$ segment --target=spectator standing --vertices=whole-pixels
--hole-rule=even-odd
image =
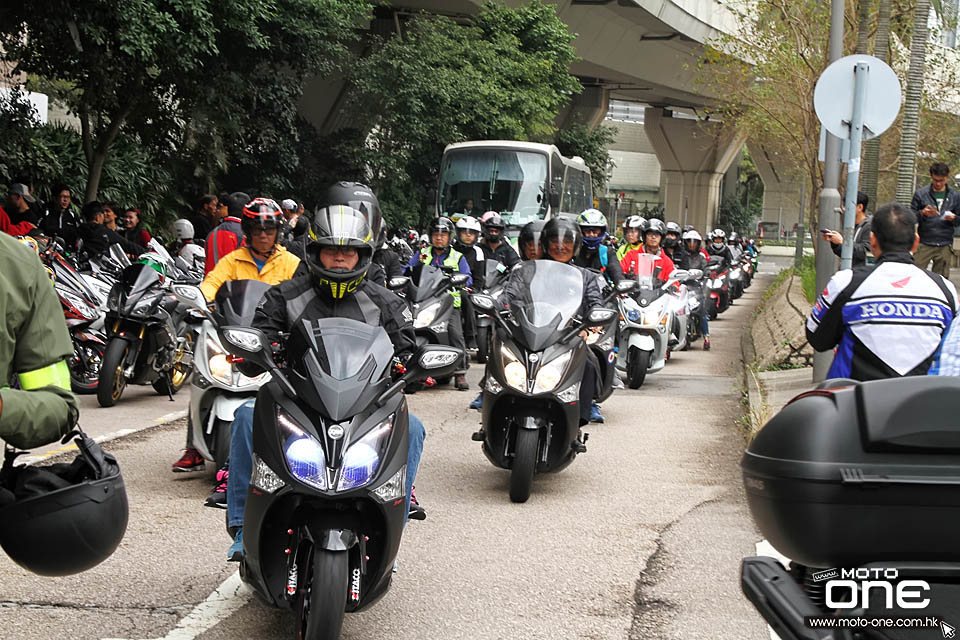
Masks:
[[[251,200],[248,194],[241,192],[235,192],[224,198],[220,198],[221,205],[226,204],[228,211],[226,216],[221,221],[207,236],[205,246],[206,251],[205,268],[205,273],[210,273],[219,260],[243,244],[244,240],[244,235],[241,225],[241,218],[244,206]]]
[[[917,266],[925,269],[932,260],[932,271],[949,279],[952,254],[952,245],[955,227],[960,223],[960,192],[950,189],[946,183],[951,169],[941,161],[931,164],[929,171],[931,180],[929,184],[915,191],[911,204],[911,208],[916,217],[918,226],[919,246],[914,257]]]
[[[820,295],[807,320],[806,333],[809,344],[819,351],[838,348],[827,378],[851,378],[859,381],[927,374],[944,334],[956,314],[957,293],[953,284],[942,276],[915,266],[911,251],[916,249],[919,239],[914,229],[914,214],[896,203],[879,208],[872,219],[871,250],[877,264],[836,272]]]
[[[866,257],[870,252],[871,219],[867,214],[866,209],[870,200],[867,195],[858,191],[856,205],[852,263],[852,267],[863,266],[866,262]],[[840,232],[829,230],[821,234],[823,239],[831,243],[831,248],[835,255],[840,256],[842,252],[843,236]]]
[[[128,207],[124,214],[124,223],[125,228],[122,235],[129,241],[142,246],[145,248],[152,238],[149,232],[143,227],[139,210],[134,207]]]
[[[120,230],[117,223],[118,213],[117,213],[120,209],[119,205],[114,202],[108,202],[102,204],[103,212],[103,222],[104,226],[112,231],[119,233]]]
[[[30,194],[27,186],[21,183],[14,183],[9,187],[5,205],[5,209],[10,224],[28,231],[33,229],[36,223],[36,218],[31,213],[30,205],[36,202],[35,198]]]
[[[90,258],[98,256],[107,250],[111,245],[116,244],[120,245],[124,252],[130,255],[138,255],[146,252],[146,248],[134,242],[130,241],[115,231],[109,229],[104,225],[103,206],[98,201],[93,201],[84,205],[82,213],[85,221],[78,227],[78,235],[83,244],[82,249]]]
[[[77,229],[81,222],[79,215],[71,208],[72,195],[71,190],[65,186],[61,186],[54,191],[54,201],[39,225],[42,232],[48,236],[61,236],[69,246],[74,246],[77,236]]]
[[[209,233],[219,223],[219,217],[218,212],[220,205],[218,197],[211,194],[207,194],[200,199],[197,212],[189,218],[194,230],[194,238],[205,239]]]

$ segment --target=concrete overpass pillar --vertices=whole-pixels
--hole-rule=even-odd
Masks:
[[[664,186],[665,220],[696,226],[703,234],[714,228],[721,197],[720,192],[723,175],[727,171],[745,142],[746,134],[740,130],[726,131],[719,123],[707,122],[684,118],[675,118],[670,110],[648,107],[645,111],[645,130],[660,163]]]
[[[802,195],[806,186],[805,180],[786,170],[785,165],[779,158],[779,153],[752,141],[747,141],[747,147],[764,184],[764,196],[762,216],[762,222],[778,222],[785,231],[790,232],[798,222],[805,222],[801,209]]]

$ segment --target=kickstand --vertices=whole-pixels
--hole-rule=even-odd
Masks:
[[[170,402],[174,402],[174,399],[172,391],[172,370],[165,372],[168,384],[166,386],[168,397]]]

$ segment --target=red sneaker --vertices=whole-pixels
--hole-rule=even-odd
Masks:
[[[424,387],[429,388],[436,386],[436,381],[431,377],[427,377],[424,381],[423,383]]]
[[[187,448],[179,460],[172,464],[172,472],[190,472],[201,471],[205,469],[205,460],[195,448]]]

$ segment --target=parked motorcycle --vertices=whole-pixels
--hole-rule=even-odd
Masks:
[[[711,256],[708,261],[707,269],[709,274],[706,285],[707,291],[707,309],[709,321],[715,320],[719,314],[727,310],[730,304],[730,287],[728,279],[728,269],[724,267],[722,256]]]
[[[478,292],[495,298],[499,298],[510,272],[503,264],[496,260],[488,259],[482,263],[484,268],[483,279],[484,287]],[[477,362],[482,364],[487,361],[493,333],[494,323],[492,316],[484,311],[475,308],[475,331],[477,347]]]
[[[799,395],[767,423],[751,443],[742,460],[744,484],[750,509],[757,526],[777,551],[790,559],[789,568],[770,556],[743,559],[741,578],[742,590],[782,640],[813,639],[822,640],[953,637],[946,628],[891,628],[836,625],[835,629],[809,628],[804,617],[865,618],[935,615],[955,626],[960,619],[960,547],[956,546],[957,489],[960,484],[960,433],[955,426],[960,403],[960,379],[953,376],[921,376],[858,383],[851,380],[828,380],[818,389]],[[918,596],[901,606],[901,588],[909,586]],[[853,577],[843,585],[830,582]]]
[[[454,312],[453,299],[449,291],[461,288],[468,282],[467,274],[451,273],[442,268],[430,265],[423,265],[418,281],[404,277],[392,278],[389,287],[395,291],[404,290],[404,296],[410,305],[418,347],[430,344],[450,345],[449,323]],[[451,376],[436,378],[437,384],[442,385],[448,383]]]
[[[475,306],[490,313],[497,323],[483,389],[482,428],[473,438],[482,442],[483,452],[494,465],[511,471],[509,494],[513,502],[524,502],[529,498],[535,474],[561,471],[585,448],[580,440],[580,388],[589,347],[577,334],[586,327],[607,325],[617,312],[601,306],[590,309],[585,319],[577,317],[583,294],[583,277],[580,270],[564,263],[539,260],[525,263],[513,277],[521,278],[525,299],[512,300],[510,312],[499,311],[503,305],[489,296],[474,293],[472,300]],[[605,298],[605,304],[615,295],[635,288],[633,281],[625,281]]]
[[[672,333],[675,327],[675,314],[679,299],[672,291],[672,284],[688,279],[689,273],[681,269],[671,272],[669,281],[664,282],[657,277],[659,269],[656,265],[656,257],[651,254],[641,254],[637,256],[636,273],[636,282],[639,290],[634,295],[621,297],[619,301],[621,321],[617,368],[624,373],[628,386],[635,390],[644,384],[647,373],[655,373],[665,367]],[[684,342],[686,337],[684,324]]]
[[[194,345],[193,373],[191,378],[188,428],[191,432],[193,445],[205,459],[214,461],[218,469],[222,468],[229,457],[230,433],[235,411],[244,403],[256,397],[257,391],[269,378],[268,372],[251,378],[240,373],[220,340],[216,329],[223,326],[251,326],[258,302],[271,285],[255,280],[225,281],[216,294],[213,313],[207,310],[202,292],[197,287],[181,284],[173,285],[173,292],[182,303],[191,305],[204,315]]]
[[[269,372],[271,379],[258,392],[253,427],[253,469],[244,517],[241,576],[267,605],[297,611],[296,637],[311,640],[339,638],[345,612],[363,611],[388,591],[406,517],[405,480],[408,445],[408,409],[402,390],[406,384],[426,376],[450,375],[461,356],[461,351],[442,345],[425,345],[409,360],[406,372],[394,383],[391,379],[394,348],[384,328],[342,318],[328,318],[296,327],[285,343],[286,363],[281,371],[273,358],[269,342],[261,331],[243,327],[221,327],[220,342],[232,355]]]
[[[169,279],[164,279],[159,272],[144,264],[132,264],[122,271],[120,279],[110,292],[105,323],[108,339],[101,368],[97,396],[99,404],[104,407],[113,406],[120,398],[128,382],[136,384],[151,384],[157,392],[171,397],[182,387],[192,368],[192,333],[189,326],[184,320],[185,309],[169,291]],[[162,256],[170,258],[164,249],[158,245],[153,249]]]

